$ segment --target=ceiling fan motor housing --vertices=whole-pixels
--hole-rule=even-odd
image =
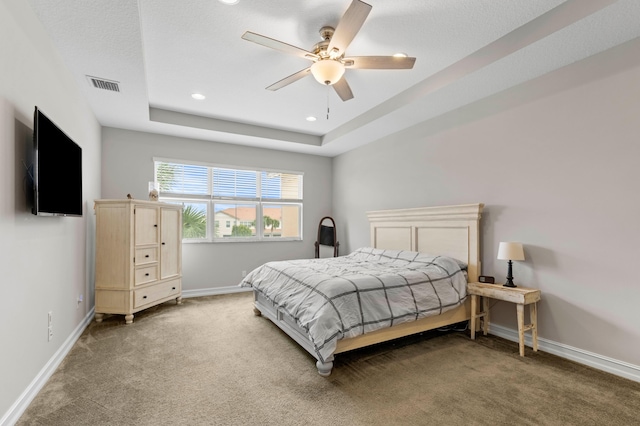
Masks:
[[[320,34],[323,40],[328,41],[331,39],[335,31],[334,27],[329,26],[325,26],[320,29]]]

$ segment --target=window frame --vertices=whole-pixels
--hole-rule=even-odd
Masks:
[[[159,192],[159,201],[174,203],[205,203],[206,213],[206,238],[183,238],[182,243],[221,243],[244,242],[277,242],[303,241],[303,234],[304,172],[298,171],[264,168],[255,168],[223,164],[183,160],[153,156],[154,182],[158,183],[158,163],[166,163],[207,168],[207,195]],[[230,204],[238,206],[256,206],[256,235],[248,237],[232,237],[216,236],[215,219],[215,204]],[[256,197],[243,197],[215,196],[213,185],[213,169],[222,169],[238,171],[248,171],[256,173]],[[298,219],[298,237],[274,237],[270,235],[266,236],[263,221],[264,205],[291,206],[297,206]],[[271,173],[295,175],[299,177],[299,199],[263,198],[262,189],[262,175]],[[219,220],[219,226],[227,225],[225,220]],[[239,225],[245,221],[237,220]]]

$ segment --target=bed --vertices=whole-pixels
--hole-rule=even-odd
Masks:
[[[367,212],[370,225],[370,246],[360,248],[343,257],[269,262],[250,272],[239,285],[252,288],[254,293],[254,313],[268,318],[312,355],[317,360],[316,366],[321,376],[331,375],[335,355],[347,351],[464,321],[470,319],[470,302],[466,295],[466,282],[477,281],[481,268],[479,256],[479,226],[483,204],[472,204],[377,211]]]

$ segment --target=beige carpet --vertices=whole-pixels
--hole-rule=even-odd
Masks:
[[[430,333],[339,355],[330,378],[318,376],[315,360],[265,318],[253,316],[251,294],[243,294],[186,299],[181,306],[167,303],[137,314],[134,324],[125,326],[122,316],[107,317],[102,324],[92,323],[19,421],[19,425],[456,425],[640,425],[640,384],[570,362],[542,352],[534,353],[527,347],[526,358],[519,357],[516,343],[490,336],[473,341],[464,332]]]

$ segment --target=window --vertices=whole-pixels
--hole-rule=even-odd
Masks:
[[[159,186],[159,200],[166,202],[183,204],[183,240],[212,242],[227,241],[302,240],[302,202],[303,174],[299,172],[288,172],[269,170],[254,170],[238,168],[230,166],[217,166],[198,163],[185,163],[173,160],[154,159],[155,171],[155,180]]]

